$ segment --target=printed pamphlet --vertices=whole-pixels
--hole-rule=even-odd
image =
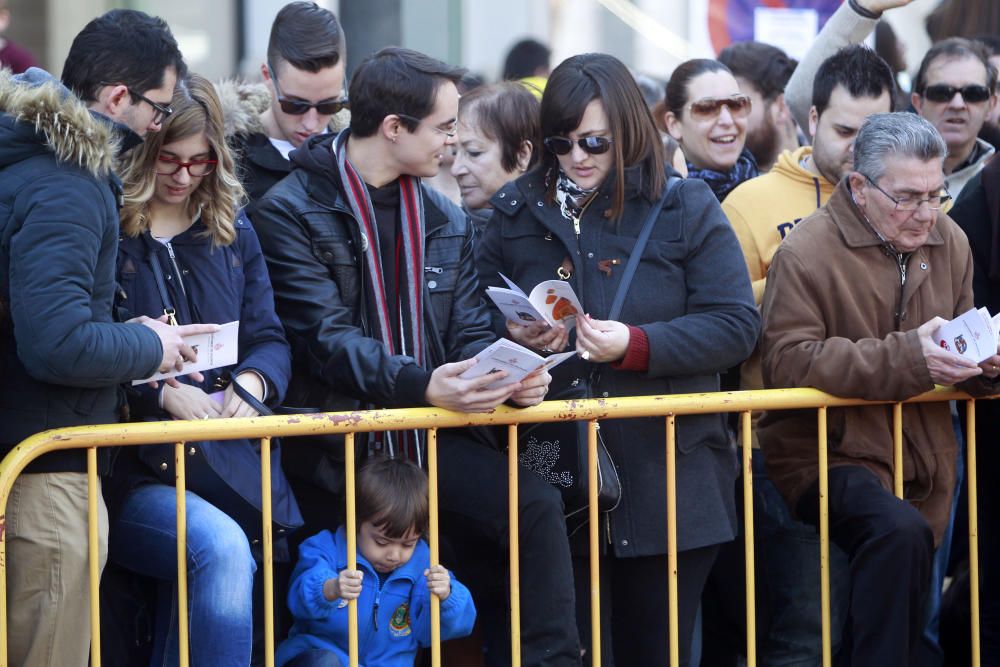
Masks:
[[[145,379],[132,381],[133,386],[153,381],[165,379],[198,371],[208,370],[235,364],[238,360],[238,341],[239,321],[234,321],[220,325],[220,330],[214,333],[198,334],[184,337],[185,342],[196,351],[197,359],[192,362],[185,362],[181,371],[172,371],[165,373],[157,373]]]
[[[971,309],[937,329],[932,335],[933,340],[941,347],[979,363],[996,354],[1000,332],[1000,314],[991,317],[986,307],[978,309]]]
[[[527,295],[508,278],[500,273],[509,288],[488,287],[485,292],[494,302],[508,320],[525,326],[540,321],[546,321],[551,327],[561,322],[568,329],[574,327],[577,314],[583,313],[583,308],[569,283],[562,280],[551,280],[540,283]]]
[[[489,389],[500,387],[518,382],[528,375],[542,368],[551,369],[576,354],[575,350],[554,354],[547,357],[543,357],[513,341],[501,338],[496,341],[476,356],[477,363],[460,376],[465,380],[505,371],[507,376],[487,386]]]

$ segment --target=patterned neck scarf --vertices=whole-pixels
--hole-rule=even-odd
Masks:
[[[757,177],[760,173],[755,159],[750,151],[744,148],[735,165],[727,172],[721,172],[709,169],[700,169],[694,166],[691,162],[687,162],[688,172],[688,178],[695,178],[705,181],[720,202],[736,187],[744,181]]]
[[[555,198],[559,205],[563,216],[570,221],[579,217],[582,212],[583,208],[598,188],[583,189],[574,182],[560,169],[556,183]]]

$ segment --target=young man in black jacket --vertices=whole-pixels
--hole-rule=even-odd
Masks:
[[[293,378],[288,401],[329,410],[387,407],[432,406],[466,412],[489,411],[507,400],[527,407],[543,400],[550,380],[546,372],[501,389],[489,389],[492,378],[464,379],[460,376],[474,364],[472,357],[493,341],[490,316],[480,299],[474,265],[471,228],[464,214],[443,197],[420,185],[419,179],[436,175],[444,153],[455,139],[460,70],[413,51],[387,47],[361,64],[351,83],[352,116],[350,129],[336,136],[313,138],[292,156],[296,169],[260,200],[253,221],[261,239],[275,291],[277,309],[293,348]],[[580,665],[575,618],[571,564],[559,493],[540,478],[527,472],[520,476],[522,659],[524,665]],[[471,430],[443,431],[438,442],[442,531],[456,542],[456,568],[477,596],[477,577],[466,577],[462,570],[476,564],[466,555],[471,544],[490,545],[493,555],[500,553],[508,532],[505,456],[478,439]],[[341,490],[343,444],[287,447],[288,469],[310,531],[336,525],[329,498]],[[510,664],[509,643],[502,607],[486,608],[477,601],[490,665]],[[374,437],[368,445],[396,455],[420,455],[423,433],[389,432]],[[494,570],[487,576],[494,584],[500,578]]]
[[[169,110],[175,82],[186,70],[174,38],[163,21],[133,10],[114,10],[90,22],[73,42],[60,82],[36,67],[16,77],[0,73],[0,364],[5,379],[0,385],[0,457],[30,435],[52,428],[117,422],[122,399],[118,384],[175,367],[195,356],[181,336],[215,329],[210,325],[171,327],[159,321],[116,323],[112,313],[121,185],[111,168],[116,152],[136,145],[147,132],[158,131]],[[59,667],[86,666],[90,642],[88,568],[88,492],[85,454],[81,449],[50,453],[33,461],[13,484],[6,515],[8,574],[8,664]],[[108,525],[104,501],[98,494],[100,567],[106,561]],[[98,454],[99,474],[109,471],[108,449]]]

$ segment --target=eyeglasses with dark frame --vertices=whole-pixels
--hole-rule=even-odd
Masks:
[[[187,169],[188,173],[192,178],[196,178],[206,176],[212,173],[216,168],[218,163],[218,159],[212,159],[194,160],[186,162],[163,155],[158,155],[155,168],[158,175],[172,176],[178,173],[182,168]]]
[[[543,143],[547,149],[556,155],[565,155],[571,152],[575,143],[585,152],[592,155],[597,155],[606,153],[614,142],[611,138],[600,136],[589,136],[580,138],[575,141],[566,137],[558,136],[551,136],[544,139]]]
[[[173,109],[169,106],[165,106],[156,102],[126,86],[127,91],[132,98],[145,102],[151,106],[154,110],[154,115],[152,120],[153,124],[160,125],[173,113]],[[102,81],[98,84],[102,86],[126,85]]]
[[[862,174],[871,185],[895,204],[895,210],[905,212],[915,212],[922,204],[926,203],[929,209],[935,211],[940,210],[946,203],[952,199],[951,195],[945,189],[944,193],[926,198],[919,198],[907,196],[899,197],[894,197],[876,183],[871,177],[866,174]]]
[[[449,124],[449,129],[445,129],[437,126],[430,126],[432,130],[445,136],[448,138],[454,138],[457,134],[457,119]],[[394,115],[415,123],[418,125],[423,124],[425,119],[421,119],[402,113],[395,113]]]
[[[338,99],[326,99],[315,103],[302,100],[285,98],[281,91],[274,68],[268,64],[268,69],[274,86],[279,106],[284,113],[291,115],[304,115],[311,109],[315,108],[319,115],[334,115],[345,109],[349,109],[349,101],[346,96]]]

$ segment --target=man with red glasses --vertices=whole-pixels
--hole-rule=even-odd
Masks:
[[[988,116],[997,105],[996,88],[997,70],[990,62],[988,52],[981,43],[961,38],[949,38],[933,46],[926,54],[918,71],[911,99],[916,111],[935,125],[947,143],[949,153],[944,165],[947,187],[952,196],[957,198],[967,183],[979,172],[994,153],[994,147],[977,137]]]
[[[231,141],[237,157],[240,176],[247,191],[252,213],[254,203],[273,185],[287,175],[292,168],[288,155],[312,136],[345,126],[347,102],[345,84],[345,48],[343,32],[336,15],[312,2],[297,1],[285,5],[278,13],[272,25],[267,52],[267,61],[260,66],[265,85],[244,85],[228,82],[218,85],[220,98],[233,125],[230,130],[234,135]]]

